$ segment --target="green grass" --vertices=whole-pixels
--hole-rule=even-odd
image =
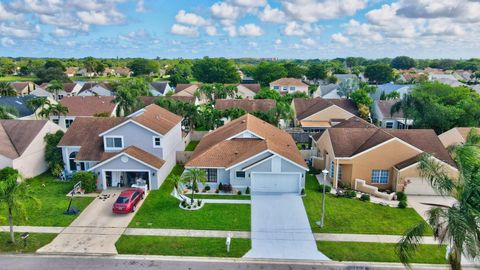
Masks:
[[[69,203],[69,199],[66,195],[72,188],[75,183],[71,182],[64,182],[60,181],[46,173],[34,178],[26,180],[29,194],[38,200],[38,205],[31,201],[24,201],[25,214],[25,218],[19,218],[14,214],[14,225],[45,226],[67,226],[79,215],[64,215],[63,211],[67,209]],[[94,198],[81,197],[75,197],[71,205],[82,211]],[[6,215],[8,213],[4,207],[0,211],[0,225],[7,225]]]
[[[400,262],[396,252],[394,243],[378,243],[356,242],[340,242],[318,241],[317,244],[319,250],[332,260],[341,261],[363,261],[386,262]],[[419,246],[418,250],[411,260],[412,263],[444,264],[446,264],[445,256],[446,246],[432,245],[423,244]]]
[[[24,242],[20,237],[20,233],[15,233],[15,245],[9,242],[10,238],[10,234],[7,232],[0,232],[0,253],[32,253],[41,247],[51,242],[56,236],[56,234],[31,233],[27,239],[27,245],[28,246],[24,247]]]
[[[186,146],[185,151],[194,151],[196,147],[199,143],[199,141],[190,141],[190,143]]]
[[[199,199],[215,199],[234,200],[250,200],[251,198],[250,196],[244,195],[226,195],[200,194],[196,194],[195,193],[194,198]],[[191,194],[187,194],[186,196],[190,198],[191,196]]]
[[[242,257],[251,248],[250,239],[243,239],[235,238],[231,239],[230,252],[226,252],[226,238],[180,237],[139,236],[128,236],[124,235],[117,241],[116,246],[119,254],[159,255],[174,256],[197,256],[220,257]]]
[[[14,82],[17,81],[34,81],[38,79],[37,77],[23,76],[14,76],[8,75],[10,76],[0,76],[0,81]]]
[[[152,190],[128,227],[145,228],[161,228],[194,229],[227,230],[250,231],[250,205],[240,204],[206,204],[202,209],[194,211],[187,211],[179,208],[179,201],[169,194],[173,191],[173,184],[170,180],[169,176],[158,190]],[[170,174],[182,175],[183,167],[177,165]]]
[[[321,229],[314,223],[320,219],[322,200],[322,194],[319,190],[319,185],[315,176],[308,174],[306,182],[306,196],[303,200],[310,223],[313,231],[318,232],[364,234],[378,234],[401,235],[408,229],[424,220],[411,208],[402,209],[383,206],[368,202],[363,202],[356,199],[338,198],[330,194],[326,196],[325,227]]]

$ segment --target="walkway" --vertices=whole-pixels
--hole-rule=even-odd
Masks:
[[[299,195],[291,193],[272,194],[266,193],[252,194],[251,220],[252,234],[252,249],[243,257],[250,258],[298,259],[325,260],[330,260],[324,255],[318,251],[303,204],[301,197]]]

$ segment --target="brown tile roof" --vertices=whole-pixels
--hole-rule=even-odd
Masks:
[[[69,93],[72,92],[77,84],[75,83],[64,83],[64,91]]]
[[[29,83],[27,82],[12,82],[14,83],[10,83],[10,87],[11,86],[18,92],[22,91],[24,89],[29,86]]]
[[[92,88],[97,85],[106,89],[110,91],[112,91],[114,90],[112,86],[108,83],[102,83],[90,82],[85,82],[79,92],[83,92],[88,90]]]
[[[246,114],[204,136],[196,148],[191,159],[187,162],[186,166],[193,167],[210,167],[214,166],[221,167],[228,167],[244,160],[256,154],[268,149],[302,166],[307,167],[292,138],[289,134],[250,114]],[[236,139],[226,140],[229,138],[242,132],[247,130],[265,139]]]
[[[143,113],[134,113],[131,119],[138,123],[151,129],[163,135],[167,133],[174,127],[181,122],[183,118],[155,104],[151,104],[142,109]]]
[[[67,67],[65,72],[63,73],[70,74],[74,74],[78,71],[78,67]]]
[[[281,78],[270,83],[270,84],[276,85],[287,86],[309,86],[303,82],[302,81],[302,80],[295,78]]]
[[[177,84],[175,89],[175,93],[177,93],[181,92],[185,90],[187,90],[187,93],[193,94],[201,85],[202,84]]]
[[[178,101],[190,103],[195,103],[196,99],[196,97],[194,96],[176,96],[175,95],[171,96],[167,97],[167,98]]]
[[[375,103],[382,115],[386,118],[403,118],[403,111],[395,112],[392,116],[391,112],[390,114],[392,106],[398,102],[399,100],[397,99],[393,99],[395,100],[379,100],[375,101]]]
[[[393,166],[396,168],[400,170],[414,164],[418,162],[421,155],[420,154],[401,162]]]
[[[261,88],[260,84],[256,83],[258,84],[240,84],[240,85],[249,89],[250,90],[255,93],[259,92]]]
[[[0,154],[5,156],[11,159],[14,159],[22,155],[27,148],[32,142],[45,125],[47,122],[47,120],[0,120]]]
[[[120,152],[114,153],[104,153],[99,163],[101,163],[113,157],[118,156],[124,153],[131,156],[136,159],[148,164],[153,167],[159,169],[162,167],[165,162],[165,161],[139,148],[134,146],[128,146]]]
[[[257,111],[262,111],[266,112],[276,107],[276,101],[271,99],[217,99],[215,102],[215,108],[219,110],[224,110],[232,108],[240,108],[250,113]]]
[[[356,107],[352,101],[347,99],[325,99],[318,97],[316,98],[311,98],[307,99],[303,98],[297,98],[293,99],[293,103],[295,108],[296,116],[297,120],[301,120],[305,118],[321,111],[331,106],[335,105],[355,115],[359,115]]]
[[[94,116],[95,114],[102,113],[106,112],[111,113],[115,110],[116,105],[117,104],[113,103],[114,97],[110,96],[74,96],[70,97],[65,97],[58,102],[68,108],[67,116]]]
[[[334,128],[377,128],[375,125],[370,123],[359,117],[355,116],[345,120],[341,120],[340,123],[337,124],[332,127]]]
[[[469,134],[472,129],[471,127],[459,127],[455,128],[460,134],[464,140],[466,140]],[[477,130],[477,134],[479,134],[480,136],[480,128],[474,128]]]
[[[160,98],[163,98],[170,99],[183,102],[194,103],[195,101],[195,97],[193,96],[190,97],[186,96],[165,96]],[[141,96],[137,98],[142,102],[143,106],[147,106],[154,103],[157,98],[158,98],[160,97],[155,96]]]

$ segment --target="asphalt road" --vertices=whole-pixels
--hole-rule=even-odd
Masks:
[[[240,259],[221,259],[217,260],[213,259],[192,258],[154,257],[142,258],[141,256],[133,257],[118,256],[116,257],[93,257],[79,256],[75,257],[63,256],[23,255],[0,255],[0,269],[5,270],[115,270],[142,270],[146,269],[173,270],[252,270],[256,269],[267,270],[331,270],[354,270],[397,269],[405,269],[402,265],[396,264],[349,263],[329,262],[310,263],[304,262],[256,261]],[[413,269],[449,269],[445,267],[429,266],[424,265],[413,267]]]

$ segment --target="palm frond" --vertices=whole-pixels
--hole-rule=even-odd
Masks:
[[[410,260],[413,255],[417,249],[422,240],[423,235],[426,230],[428,225],[424,222],[421,222],[410,229],[406,232],[396,246],[396,251],[398,256],[400,260],[406,267],[410,268]]]
[[[438,192],[443,195],[451,195],[455,188],[455,184],[454,182],[447,173],[443,165],[433,159],[431,155],[427,154],[422,154],[420,158],[420,162],[418,166],[419,171],[421,176],[429,181],[432,187]]]

